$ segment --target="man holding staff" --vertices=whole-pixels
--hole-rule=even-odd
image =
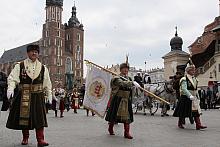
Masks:
[[[113,130],[114,124],[119,123],[123,123],[124,125],[124,137],[128,139],[132,139],[133,138],[130,134],[130,125],[134,120],[133,121],[132,101],[132,90],[133,86],[134,86],[142,90],[151,96],[165,103],[169,104],[170,103],[152,93],[146,90],[140,86],[137,82],[133,81],[132,80],[128,75],[129,67],[128,63],[122,63],[120,66],[120,74],[115,73],[100,66],[94,63],[87,60],[84,60],[88,63],[86,64],[91,64],[115,76],[116,77],[112,78],[110,83],[111,89],[110,100],[108,104],[106,118],[105,116],[105,120],[109,122],[109,126],[108,131],[110,135],[115,135]]]
[[[109,109],[107,110],[107,114],[105,119],[109,122],[109,126],[108,130],[110,135],[115,135],[113,129],[115,123],[124,123],[124,137],[128,139],[132,139],[133,138],[130,134],[130,123],[134,122],[133,121],[132,101],[132,88],[134,85],[138,87],[140,87],[140,85],[136,82],[132,82],[131,78],[129,76],[128,78],[129,65],[126,63],[122,63],[120,66],[120,76],[115,76],[111,81],[111,86],[112,90],[111,95],[112,98]]]

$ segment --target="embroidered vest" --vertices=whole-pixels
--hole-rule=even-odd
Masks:
[[[196,89],[186,75],[187,88],[189,90],[193,91],[197,90],[197,79],[196,82]]]
[[[21,89],[22,92],[21,93],[20,111],[19,125],[27,126],[29,125],[30,111],[30,105],[31,97],[32,93],[39,94],[43,94],[43,88],[44,70],[45,70],[43,64],[41,70],[41,71],[39,75],[36,79],[33,80],[27,75],[26,70],[24,64],[24,62],[21,62],[20,65],[20,77],[19,75],[20,80],[19,89]]]
[[[33,84],[31,85],[38,84],[43,84],[44,76],[44,72],[45,70],[43,64],[41,70],[41,71],[38,77],[32,81],[32,79],[27,75],[26,70],[24,64],[24,62],[21,62],[20,65],[20,78],[19,76],[20,80],[20,84]]]

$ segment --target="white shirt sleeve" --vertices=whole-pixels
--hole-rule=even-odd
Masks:
[[[14,91],[15,87],[16,89],[16,84],[17,86],[20,82],[20,77],[19,79],[20,73],[20,64],[16,64],[14,68],[9,75],[7,79],[8,83],[8,90],[10,91]]]
[[[46,93],[48,99],[51,104],[52,101],[52,86],[49,74],[49,72],[46,66],[44,66],[45,69],[44,74],[43,87]]]

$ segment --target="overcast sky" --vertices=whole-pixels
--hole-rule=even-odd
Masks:
[[[170,51],[170,39],[175,35],[175,26],[178,26],[178,35],[183,38],[184,42],[183,50],[188,51],[188,47],[196,38],[202,34],[205,25],[206,25],[213,21],[215,17],[219,15],[218,0],[75,0],[77,8],[77,15],[79,20],[83,22],[85,31],[85,40],[84,44],[85,58],[104,66],[124,62],[126,54],[129,54],[130,64],[139,68],[144,68],[144,62],[147,61],[147,69],[155,67],[163,67],[163,61],[161,57]],[[42,30],[42,26],[45,21],[45,0],[24,0],[20,1],[16,0],[1,1],[0,10],[0,56],[6,50],[28,43],[35,41],[41,38]],[[63,23],[68,21],[71,15],[71,8],[74,4],[74,0],[64,0]]]

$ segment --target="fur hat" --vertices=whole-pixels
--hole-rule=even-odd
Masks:
[[[187,72],[192,69],[195,69],[195,66],[192,61],[190,57],[189,60],[185,69],[186,73]]]
[[[127,63],[124,63],[120,64],[120,70],[124,68],[128,68],[129,70],[129,64]]]
[[[27,46],[27,52],[34,50],[38,51],[38,54],[40,52],[39,45],[37,45],[31,44]]]

